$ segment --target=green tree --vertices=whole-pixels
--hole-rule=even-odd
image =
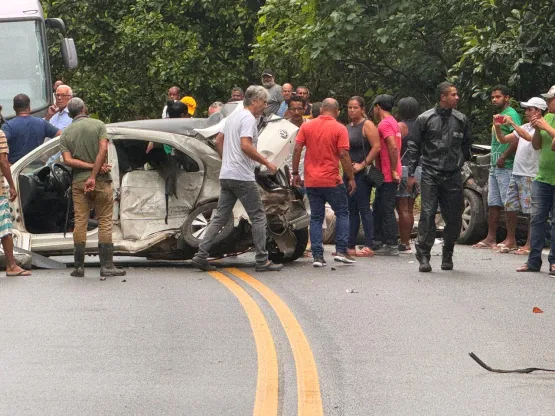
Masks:
[[[76,71],[68,72],[56,67],[55,73],[73,86],[89,105],[103,120],[114,121],[160,116],[167,89],[174,84],[180,86],[183,92],[194,96],[199,106],[197,112],[205,111],[211,101],[227,99],[234,85],[247,86],[252,70],[248,45],[252,43],[259,5],[256,1],[220,0],[170,0],[162,2],[157,0],[121,0],[117,1],[99,0],[44,0],[44,7],[47,14],[65,19],[70,34],[76,41],[80,65]]]

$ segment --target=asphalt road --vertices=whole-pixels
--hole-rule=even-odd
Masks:
[[[492,367],[508,369],[530,367],[555,368],[555,281],[545,273],[518,274],[513,270],[524,261],[523,257],[457,246],[454,272],[439,271],[440,257],[432,257],[433,273],[419,275],[414,257],[361,259],[355,266],[333,264],[327,246],[328,268],[314,270],[309,259],[301,259],[279,273],[256,273],[246,258],[228,261],[215,273],[201,273],[185,265],[125,260],[128,276],[100,282],[96,263],[87,268],[86,279],[71,278],[68,270],[35,270],[32,278],[0,278],[0,415],[252,415],[255,408],[262,415],[533,415],[553,414],[555,407],[555,373],[495,374],[483,370],[467,354],[472,351]],[[545,313],[533,313],[534,306]]]

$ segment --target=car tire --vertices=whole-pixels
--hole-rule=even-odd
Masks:
[[[309,235],[309,231],[308,227],[297,230],[295,230],[294,233],[297,240],[294,252],[289,256],[285,256],[283,252],[269,251],[269,258],[272,262],[277,263],[288,263],[292,262],[301,257],[304,253],[308,244]]]
[[[194,248],[198,248],[206,231],[214,216],[215,215],[218,203],[216,202],[211,202],[195,208],[188,216],[182,226],[182,238],[188,245]],[[216,244],[228,237],[233,230],[234,226],[234,219],[232,215],[215,238],[212,244]]]
[[[487,231],[486,216],[481,196],[477,193],[469,189],[464,189],[464,207],[463,211],[461,233],[457,241],[460,244],[474,244],[484,238]]]

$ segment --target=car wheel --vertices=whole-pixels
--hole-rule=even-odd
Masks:
[[[309,235],[309,231],[308,227],[296,230],[294,232],[297,241],[296,243],[294,252],[290,256],[286,256],[280,251],[269,250],[269,258],[272,262],[277,263],[288,263],[292,262],[301,257],[304,253],[306,249],[308,243]]]
[[[487,230],[486,223],[486,215],[484,209],[482,200],[479,194],[469,189],[464,189],[464,207],[462,219],[461,233],[457,241],[460,244],[473,244],[478,242],[484,237]]]
[[[198,248],[205,234],[207,229],[216,213],[217,207],[217,202],[211,202],[209,203],[198,207],[189,214],[182,226],[182,237],[187,244],[194,248]],[[234,227],[234,218],[231,216],[215,238],[213,244],[219,243],[231,233]]]

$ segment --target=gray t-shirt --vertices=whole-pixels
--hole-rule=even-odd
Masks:
[[[258,138],[257,123],[256,119],[249,110],[244,109],[229,117],[222,131],[224,135],[224,144],[223,149],[222,164],[219,178],[246,181],[255,181],[255,175],[254,173],[256,162],[248,157],[241,149],[241,137],[250,137],[254,146],[256,147]]]
[[[281,92],[282,87],[276,84],[267,90],[269,94],[268,106],[265,112],[267,114],[265,115],[276,114],[276,116],[282,103],[284,99]]]

